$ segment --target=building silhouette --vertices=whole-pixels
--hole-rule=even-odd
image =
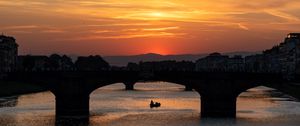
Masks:
[[[107,70],[111,67],[110,66],[101,56],[97,55],[95,56],[90,56],[86,57],[82,56],[78,57],[77,61],[75,63],[76,69],[79,71],[96,71]]]
[[[69,57],[65,55],[61,56],[57,54],[53,54],[49,56],[45,56],[41,55],[40,56],[36,55],[34,56],[28,55],[22,56],[18,56],[18,63],[17,67],[19,71],[74,71],[75,69],[74,63],[72,61]]]
[[[229,58],[227,64],[228,62],[227,70],[230,71],[238,71],[236,72],[244,71],[245,69],[245,62],[244,58],[240,55],[236,55],[234,56]]]
[[[5,72],[11,72],[16,70],[17,61],[18,51],[18,44],[16,42],[15,38],[3,35],[0,35],[0,73]]]
[[[284,73],[291,74],[295,74],[297,69],[298,70],[299,70],[300,56],[300,33],[291,33],[287,35],[284,42],[279,45],[280,54],[280,58],[279,61],[281,61],[282,68],[282,72]]]
[[[65,55],[63,55],[61,56],[57,54],[53,54],[49,56],[48,65],[49,63],[50,70],[55,71],[73,71],[74,69],[74,63],[73,63],[71,58]]]
[[[17,66],[19,71],[45,71],[49,70],[47,68],[48,61],[47,63],[48,57],[46,56],[40,56],[36,55],[36,56],[27,55],[25,56],[18,56],[18,64]]]
[[[247,72],[268,73],[280,73],[288,78],[294,79],[295,75],[300,75],[300,33],[289,33],[282,43],[264,51],[260,54],[257,54],[244,57],[238,55],[231,57],[217,52],[209,54],[208,56],[197,60],[196,63],[188,61],[181,61],[179,62],[174,60],[145,62],[142,61],[138,63],[128,63],[127,67],[122,67],[110,66],[101,56],[95,55],[97,56],[78,57],[77,61],[74,64],[69,56],[63,55],[53,54],[49,56],[33,56],[29,55],[21,56],[17,56],[18,50],[18,45],[13,37],[1,35],[0,38],[0,73],[9,72],[16,70],[23,71],[91,71],[114,70],[146,71],[205,71],[212,72],[216,71],[223,72],[239,72],[243,71]]]
[[[226,71],[226,70],[228,63],[229,56],[225,55],[220,54],[222,53],[214,52],[216,53],[212,53],[207,56],[208,57],[202,58],[196,61],[196,71]]]
[[[260,54],[253,55],[247,56],[244,58],[240,56],[228,57],[230,56],[223,55],[219,53],[213,53],[206,57],[200,59],[196,61],[196,71],[224,71],[235,72],[242,71],[262,73],[282,73],[286,78],[290,79],[294,79],[295,75],[300,75],[300,33],[289,33],[282,43],[264,51]]]
[[[294,79],[294,75],[299,75],[300,73],[300,33],[289,33],[282,43],[279,44],[270,49],[263,52],[260,57],[264,57],[261,59],[265,61],[260,64],[266,70],[272,72],[276,72],[281,73],[288,78]]]

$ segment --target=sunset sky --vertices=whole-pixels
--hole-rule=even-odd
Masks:
[[[6,35],[13,36],[18,40],[20,54],[48,54],[52,53],[86,55],[92,54],[107,55],[127,55],[147,53],[174,54],[183,54],[192,53],[194,54],[216,52],[249,51],[259,51],[268,48],[270,48],[283,40],[287,33],[294,32],[300,32],[300,0],[188,0],[84,0],[0,0],[0,31]]]

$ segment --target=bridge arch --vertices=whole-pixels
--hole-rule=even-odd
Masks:
[[[10,84],[11,83],[17,83],[24,86],[24,85],[29,86],[32,90],[32,88],[36,88],[37,90],[37,92],[45,91],[49,91],[51,94],[51,95],[55,96],[56,92],[56,90],[49,85],[49,83],[42,82],[38,82],[22,81],[17,80],[15,81],[4,81],[4,85],[6,83]]]
[[[281,92],[281,91],[275,88],[274,88],[267,86],[263,85],[259,85],[254,87],[253,87],[246,90],[247,91],[242,92],[237,96],[240,97],[241,97],[245,95],[246,94],[248,94],[254,91],[261,91],[262,92],[270,90],[276,90],[280,92]],[[251,97],[250,95],[254,95],[252,94],[248,95]]]
[[[139,111],[139,109],[149,109],[149,105],[148,105],[151,99],[153,100],[158,99],[160,99],[157,101],[162,103],[162,107],[168,109],[174,108],[178,109],[182,108],[187,109],[195,108],[193,109],[199,110],[200,98],[200,96],[198,92],[184,92],[183,88],[185,88],[183,86],[178,84],[166,82],[163,81],[155,86],[151,86],[151,84],[156,84],[156,82],[152,83],[153,82],[139,83],[138,82],[139,86],[138,91],[123,91],[125,90],[121,88],[124,87],[122,83],[117,83],[103,87],[101,87],[97,89],[90,94],[90,111],[92,115],[97,114],[97,112],[103,112],[99,110],[102,106],[105,109],[121,109],[120,112],[124,109],[131,109],[134,111]],[[179,99],[185,99],[187,94],[192,94],[192,97],[198,96],[194,99],[191,101],[198,104],[182,104],[185,103]],[[106,95],[105,93],[113,94],[111,95],[115,97],[116,98],[113,98],[112,102],[106,103],[101,103],[107,99],[105,99]],[[173,94],[178,95],[178,99],[176,97],[170,98],[171,93],[173,96]],[[129,103],[128,99],[133,99],[132,105]],[[123,108],[123,106],[136,106],[136,109],[135,107]],[[180,107],[176,107],[175,108],[174,103],[179,104]],[[109,103],[118,103],[119,105],[118,105],[112,104],[110,107]],[[145,88],[150,87],[150,90]],[[112,91],[112,88],[116,89]],[[99,105],[99,104],[103,104],[104,105]],[[113,86],[113,87],[109,87],[109,86]],[[117,97],[121,97],[121,99],[119,98]],[[137,103],[137,105],[133,104]],[[121,107],[120,105],[121,103],[122,105]],[[106,112],[105,110],[103,111]]]
[[[173,83],[174,82],[162,81],[136,81],[138,82],[133,82],[134,87],[141,84],[145,84],[149,85],[148,84],[150,85],[152,83],[168,83],[165,85],[177,85],[181,86],[182,89],[186,90],[186,88],[187,88],[185,84]],[[98,90],[97,89],[101,88],[114,85],[116,84],[120,84],[124,86],[118,88],[128,90],[126,87],[126,84],[123,82],[116,82],[118,83],[113,83],[103,86],[101,86],[98,88],[94,90]],[[132,89],[130,90],[135,90],[136,88]],[[93,92],[94,91],[90,92],[93,93]],[[192,90],[187,90],[190,91]]]
[[[253,80],[251,81],[246,81],[237,83],[238,88],[237,86],[236,90],[237,88],[237,96],[239,96],[243,93],[247,92],[249,90],[259,87],[263,86],[269,88],[270,88],[283,92],[282,89],[284,82],[276,80],[274,81],[265,81],[257,80]]]
[[[189,81],[183,80],[173,80],[157,79],[153,79],[148,81],[146,80],[138,80],[134,79],[132,80],[125,79],[121,80],[105,81],[86,81],[85,83],[90,86],[88,90],[89,94],[93,92],[95,90],[102,87],[107,86],[118,83],[121,83],[125,85],[125,90],[134,90],[134,86],[136,83],[149,82],[167,82],[172,84],[176,84],[184,86],[186,91],[190,91],[194,90],[193,86],[192,85]]]
[[[272,98],[274,97],[272,94],[273,91],[277,93],[285,93],[273,87],[262,85],[258,85],[258,86],[251,88],[239,94],[237,98],[237,115],[244,117],[246,116],[247,118],[249,115],[248,111],[249,113],[250,111],[252,116],[253,115],[260,113],[260,111],[262,108],[267,109],[270,107],[270,102],[273,102],[273,100],[268,98]],[[277,97],[276,95],[274,96]],[[260,110],[258,111],[256,110]]]
[[[165,81],[155,80],[157,81],[143,81],[129,82],[123,82],[123,83],[125,86],[125,90],[135,90],[135,85],[138,83],[144,83],[159,82],[167,82],[171,84],[175,84],[179,85],[184,86],[184,90],[187,91],[191,91],[194,89],[189,85],[187,84],[177,83]]]

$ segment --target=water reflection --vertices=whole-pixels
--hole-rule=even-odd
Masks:
[[[241,94],[237,101],[237,119],[222,119],[200,118],[200,95],[196,92],[185,92],[183,86],[165,83],[138,83],[135,91],[125,91],[123,83],[100,88],[93,92],[90,98],[90,117],[85,119],[79,118],[75,119],[55,118],[55,97],[50,92],[46,92],[19,96],[18,98],[13,98],[8,102],[2,102],[7,107],[0,107],[0,125],[19,126],[73,126],[96,126],[100,125],[119,126],[129,125],[132,126],[142,126],[146,125],[157,126],[167,125],[182,126],[190,125],[191,126],[197,126],[201,125],[208,126],[265,126],[300,125],[300,103],[295,101],[290,97],[286,97],[286,95],[279,95],[276,90],[262,87],[254,88],[246,92]],[[158,101],[162,104],[160,108],[150,109],[149,104],[150,100]]]
[[[59,118],[57,117],[55,121],[55,126],[89,126],[89,118]]]
[[[6,97],[0,98],[0,108],[5,107],[13,107],[17,105],[18,103],[18,96],[13,96],[11,97]]]
[[[204,118],[202,119],[201,119],[199,124],[202,126],[233,126],[237,125],[237,119],[231,118],[224,118],[226,119],[222,118],[224,119],[220,118]]]

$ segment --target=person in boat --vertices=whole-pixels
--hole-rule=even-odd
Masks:
[[[156,102],[154,103],[151,99],[150,105],[151,109],[153,107],[160,107],[162,105],[158,102]]]

